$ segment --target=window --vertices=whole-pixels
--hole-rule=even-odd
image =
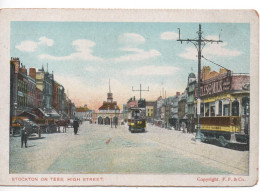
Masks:
[[[222,101],[220,100],[218,104],[219,104],[218,109],[218,116],[222,116]]]
[[[229,116],[230,114],[229,115],[230,111],[230,104],[224,104],[223,107],[223,113],[224,111],[223,116]]]
[[[211,102],[213,103],[210,103],[210,116],[215,116],[215,102]]]
[[[209,103],[205,103],[205,116],[209,116],[209,115],[210,110],[209,112],[210,107],[209,109]]]
[[[250,111],[250,102],[249,97],[243,97],[242,100],[242,114],[245,115],[249,115]]]
[[[201,111],[200,116],[204,116],[204,103],[201,103],[201,109],[200,107]]]
[[[232,115],[235,116],[239,116],[239,103],[237,99],[235,99],[232,103]]]

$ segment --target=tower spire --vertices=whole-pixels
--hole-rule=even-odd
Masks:
[[[110,80],[109,78],[109,93],[111,93]]]
[[[110,80],[109,78],[109,92],[107,94],[107,102],[113,102],[113,94],[111,93]]]

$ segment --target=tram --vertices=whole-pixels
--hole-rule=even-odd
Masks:
[[[250,95],[248,91],[240,91],[238,92],[229,92],[215,96],[204,98],[200,106],[200,116],[201,136],[201,140],[205,142],[212,140],[217,140],[224,148],[230,144],[242,144],[247,145],[249,144],[250,124]],[[197,120],[195,117],[195,123]]]
[[[135,107],[129,108],[129,112],[128,121],[129,130],[131,133],[136,132],[145,132],[146,130],[146,124],[147,124],[146,120],[146,116],[145,101],[144,99],[138,101],[138,107]]]

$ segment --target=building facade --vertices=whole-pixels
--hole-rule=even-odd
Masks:
[[[17,100],[18,106],[17,111],[20,113],[24,112],[22,111],[27,111],[29,110],[28,105],[28,84],[27,69],[21,63],[21,67],[19,68],[18,79],[18,91]]]
[[[188,108],[187,105],[187,92],[186,90],[179,96],[178,107],[178,116],[179,124],[181,124],[183,122],[187,123],[188,122],[187,113]]]
[[[11,122],[12,116],[16,116],[16,113],[18,105],[18,76],[20,64],[20,62],[19,58],[14,58],[12,57],[10,61],[10,124]]]
[[[107,101],[104,101],[101,107],[100,106],[97,113],[93,113],[92,118],[92,123],[102,125],[113,125],[111,124],[117,125],[123,123],[123,113],[120,113],[120,109],[117,104],[117,102],[113,100],[113,93],[111,93],[110,86],[110,81],[109,84],[109,91],[107,94]]]
[[[35,92],[36,104],[36,108],[41,108],[42,106],[42,91],[36,87]]]
[[[155,106],[154,108],[155,102],[153,101],[146,101],[146,116],[147,122],[151,123],[152,122],[154,121],[154,110]]]
[[[43,88],[43,107],[47,109],[48,111],[48,109],[52,109],[53,93],[53,74],[51,74],[47,71],[44,75]]]
[[[94,112],[94,111],[89,109],[87,106],[87,105],[82,106],[84,107],[77,107],[76,110],[75,117],[83,121],[92,121],[92,115]]]
[[[29,71],[29,75],[27,76],[28,80],[28,107],[32,108],[32,109],[37,107],[36,98],[36,70],[35,68],[30,68]]]

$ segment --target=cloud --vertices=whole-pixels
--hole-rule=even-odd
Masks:
[[[154,49],[147,51],[146,51],[142,49],[129,49],[123,48],[125,49],[120,49],[123,50],[127,52],[133,52],[135,53],[131,54],[124,55],[114,59],[115,62],[122,62],[135,61],[139,61],[147,59],[156,57],[161,55],[162,54],[158,51]]]
[[[131,46],[137,46],[137,45],[145,43],[145,38],[139,34],[135,33],[125,33],[119,36],[119,42],[128,46],[128,47]]]
[[[174,40],[178,39],[178,33],[174,32],[165,32],[161,34],[160,37],[162,40]]]
[[[40,37],[38,42],[28,40],[24,41],[23,41],[18,45],[17,45],[14,47],[23,52],[33,52],[39,47],[37,46],[43,45],[52,46],[54,43],[55,42],[51,39],[46,38],[48,37]]]
[[[47,37],[41,37],[39,38],[40,42],[37,44],[41,44],[49,46],[53,46],[54,42],[52,39],[48,39]]]
[[[169,75],[173,74],[177,71],[179,71],[179,68],[171,66],[145,66],[137,68],[136,69],[125,72],[129,75],[137,75],[148,76]]]
[[[120,48],[121,51],[126,52],[126,54],[113,59],[111,59],[115,62],[124,62],[135,61],[139,61],[156,57],[161,55],[162,54],[158,51],[154,49],[148,50],[147,51],[137,47],[141,44],[145,43],[145,38],[139,34],[135,33],[125,33],[121,35],[120,35],[118,39],[120,40],[118,41],[124,45],[124,47]]]
[[[39,58],[42,59],[56,60],[60,61],[65,60],[70,60],[77,59],[91,61],[102,61],[102,58],[97,57],[92,55],[93,50],[91,49],[95,46],[95,42],[85,39],[79,39],[74,41],[73,40],[72,44],[77,52],[71,54],[66,56],[56,56],[45,54],[43,54],[39,55]]]
[[[233,57],[238,56],[242,54],[243,53],[237,50],[232,50],[228,48],[227,47],[227,42],[223,42],[225,43],[212,43],[214,44],[209,43],[205,46],[201,54],[207,57],[208,56],[220,56]],[[198,54],[197,51],[195,47],[187,47],[186,49],[185,47],[185,52],[181,53],[179,56],[185,59],[191,60],[195,60],[199,59],[197,57]],[[218,40],[219,40],[219,37],[217,36],[206,36],[205,39]]]

